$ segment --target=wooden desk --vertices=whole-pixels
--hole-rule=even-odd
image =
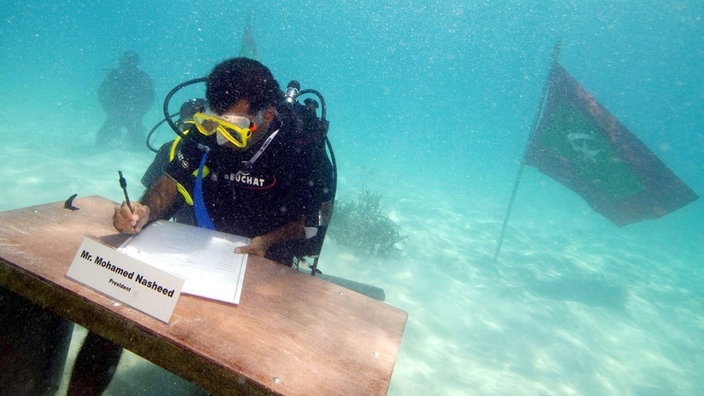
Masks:
[[[83,238],[89,237],[115,247],[125,239],[111,225],[114,203],[101,197],[88,197],[74,200],[79,211],[66,210],[61,202],[9,211],[0,213],[0,285],[62,315],[216,394],[260,394],[315,395],[352,394],[369,395],[386,394],[407,317],[405,312],[357,293],[258,257],[249,258],[240,305],[235,306],[182,294],[168,325],[127,306],[116,304],[111,299],[69,279],[65,275]]]

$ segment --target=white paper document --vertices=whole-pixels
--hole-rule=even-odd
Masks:
[[[186,279],[181,292],[235,304],[239,304],[248,255],[234,253],[234,248],[249,244],[249,238],[162,220],[158,220],[150,224],[138,234],[126,241],[118,250],[124,254]]]

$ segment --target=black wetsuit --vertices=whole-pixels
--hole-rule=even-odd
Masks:
[[[203,178],[203,200],[216,230],[251,238],[265,234],[282,226],[304,218],[311,220],[317,219],[316,182],[314,178],[312,158],[302,147],[298,140],[300,136],[289,110],[283,107],[272,123],[266,136],[245,151],[219,146],[214,136],[204,137],[194,128],[189,133],[189,138],[179,142],[173,159],[165,169],[165,173],[172,177],[182,185],[191,197],[195,199],[193,191],[197,173],[204,151],[198,148],[198,141],[211,147],[206,164],[208,172]],[[291,266],[294,242],[271,247],[266,257]],[[270,136],[276,131],[276,135],[264,149],[260,151]],[[252,161],[254,155],[259,152],[259,157]]]

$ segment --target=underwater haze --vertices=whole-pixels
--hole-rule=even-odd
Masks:
[[[145,146],[93,150],[93,142],[105,116],[97,97],[98,84],[126,49],[139,53],[141,68],[154,78],[157,99],[144,120],[149,128],[161,120],[163,97],[179,82],[206,75],[219,61],[238,55],[247,15],[251,12],[259,59],[270,68],[282,86],[294,79],[326,96],[331,139],[339,169],[338,202],[353,200],[365,189],[382,193],[382,207],[405,237],[390,256],[371,256],[349,251],[343,242],[328,236],[318,265],[324,273],[384,288],[387,303],[405,310],[409,316],[388,393],[392,395],[704,395],[704,206],[700,199],[664,217],[619,228],[592,210],[580,196],[531,167],[525,169],[498,261],[493,256],[525,146],[535,118],[555,43],[563,43],[559,62],[693,190],[704,195],[704,4],[701,0],[589,1],[378,1],[166,1],[12,1],[0,8],[0,86],[3,96],[0,114],[5,121],[0,148],[1,211],[62,200],[72,195],[100,195],[120,203],[123,198],[116,176],[121,168],[135,200],[141,193],[139,180],[154,156]],[[157,375],[136,383],[121,379],[124,371],[151,370],[146,362],[124,357],[107,395],[164,393]],[[170,141],[174,134],[161,127],[154,141]],[[173,103],[202,93],[195,89]]]

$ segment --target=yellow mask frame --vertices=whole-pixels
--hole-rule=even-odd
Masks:
[[[186,123],[193,123],[201,134],[208,136],[218,133],[228,141],[237,147],[246,149],[249,138],[252,136],[252,132],[256,130],[256,125],[250,121],[247,117],[229,114],[225,114],[220,117],[227,117],[229,121],[219,117],[198,112],[193,115],[192,120]],[[234,123],[241,124],[248,124],[247,128]]]

